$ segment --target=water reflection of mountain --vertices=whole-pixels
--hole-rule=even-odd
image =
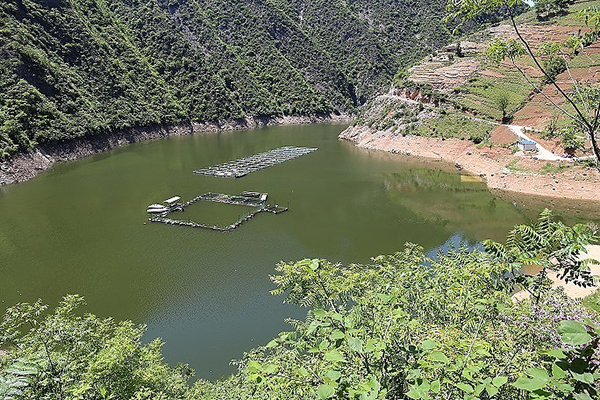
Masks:
[[[479,238],[488,237],[498,240],[502,239],[513,225],[525,222],[530,219],[535,217],[537,210],[530,210],[522,209],[509,202],[501,200],[490,193],[484,183],[469,179],[462,179],[460,174],[444,171],[437,169],[411,168],[403,171],[386,174],[383,181],[384,187],[391,200],[396,203],[408,208],[425,221],[444,225],[448,230],[464,232],[465,238]]]
[[[597,224],[600,222],[600,205],[595,203],[557,199],[506,192],[490,192],[484,183],[475,177],[438,169],[420,168],[412,168],[402,171],[386,174],[383,181],[384,188],[392,201],[410,209],[425,221],[444,224],[450,230],[463,231],[468,238],[490,237],[500,241],[513,225],[535,219],[540,211],[546,208],[552,209],[557,216],[569,224],[593,222]]]

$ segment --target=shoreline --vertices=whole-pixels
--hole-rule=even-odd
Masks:
[[[548,269],[548,277],[552,283],[552,288],[562,287],[566,295],[573,299],[582,299],[595,293],[599,288],[599,286],[582,287],[576,285],[572,282],[567,282],[559,277],[558,273]],[[600,245],[588,245],[586,248],[586,253],[580,255],[580,260],[590,259],[600,261]],[[529,293],[523,289],[512,295],[512,298],[516,301],[520,301],[529,297]],[[600,265],[591,265],[590,269],[592,276],[600,277]],[[529,273],[537,273],[536,271],[532,271]]]
[[[409,135],[405,136],[393,134],[389,131],[379,131],[369,127],[361,126],[349,126],[338,138],[352,142],[359,147],[415,157],[445,162],[455,165],[457,169],[466,171],[481,178],[492,193],[515,193],[521,195],[531,195],[548,200],[557,199],[600,203],[600,174],[594,170],[582,172],[573,179],[569,179],[561,173],[552,173],[545,175],[522,172],[510,171],[504,163],[508,160],[526,161],[532,163],[546,163],[546,161],[540,161],[527,158],[505,155],[496,159],[486,147],[480,148],[470,141],[458,139],[444,139]]]
[[[332,122],[336,123],[351,122],[352,118],[348,115],[320,114],[320,115],[290,116],[252,117],[242,119],[214,122],[189,122],[141,127],[137,127],[105,134],[75,138],[63,141],[56,141],[41,144],[26,152],[16,154],[8,160],[0,163],[0,186],[24,182],[32,179],[50,168],[57,162],[72,161],[116,148],[139,142],[164,138],[171,136],[184,136],[202,133],[215,133],[225,131],[235,131],[253,129],[271,126],[312,124]]]

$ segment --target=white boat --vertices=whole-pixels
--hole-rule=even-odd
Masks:
[[[147,209],[147,213],[156,214],[154,213],[158,214],[160,213],[167,212],[169,209],[167,207],[161,206],[163,207],[152,207],[154,208],[148,207]]]

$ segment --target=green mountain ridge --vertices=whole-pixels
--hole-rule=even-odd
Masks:
[[[217,121],[255,116],[298,115],[352,112],[380,88],[387,85],[399,66],[415,60],[449,40],[450,33],[443,23],[444,2],[440,0],[352,0],[327,2],[320,0],[249,0],[238,2],[222,0],[9,0],[0,4],[0,160],[41,143],[110,132],[132,127],[188,121]]]

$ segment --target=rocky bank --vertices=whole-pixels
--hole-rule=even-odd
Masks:
[[[330,122],[350,122],[350,115],[341,115],[325,114],[324,115],[296,116],[256,117],[220,122],[195,122],[134,128],[103,135],[84,137],[63,141],[44,143],[25,153],[18,154],[7,161],[0,163],[0,185],[5,185],[27,181],[48,169],[56,162],[75,160],[118,147],[147,140],[163,138],[170,136],[177,136],[226,131],[251,129],[268,126],[321,123]]]
[[[469,140],[436,138],[397,134],[391,129],[382,131],[366,126],[351,126],[341,133],[340,138],[354,142],[360,147],[437,160],[452,163],[460,170],[466,171],[481,178],[492,191],[513,192],[537,196],[595,202],[600,201],[600,173],[595,169],[576,166],[565,168],[556,168],[556,172],[541,172],[548,162],[529,157],[519,157],[514,155],[507,149],[497,146],[478,146]],[[596,204],[599,210],[600,205]]]

